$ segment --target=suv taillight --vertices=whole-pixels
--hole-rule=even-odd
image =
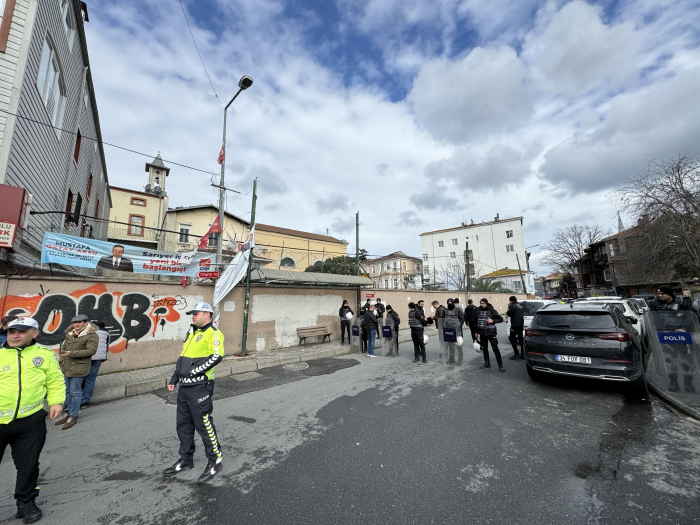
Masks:
[[[525,331],[525,335],[528,336],[532,337],[543,336],[547,334],[547,332],[541,331],[540,330],[526,329]]]
[[[611,333],[597,334],[597,337],[604,340],[616,340],[621,342],[625,342],[630,341],[629,333],[625,332],[620,332],[618,333]]]

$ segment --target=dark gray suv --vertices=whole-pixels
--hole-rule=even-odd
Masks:
[[[527,372],[532,379],[540,379],[546,374],[558,374],[597,379],[626,382],[641,393],[646,392],[640,335],[631,323],[618,309],[611,305],[588,305],[584,301],[571,304],[554,304],[546,306],[537,311],[529,328],[525,330],[525,347]]]

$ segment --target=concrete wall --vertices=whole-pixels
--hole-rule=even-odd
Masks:
[[[101,367],[101,373],[143,368],[174,363],[182,349],[182,341],[191,322],[185,312],[199,301],[212,301],[214,287],[209,284],[191,284],[184,287],[177,282],[106,280],[98,282],[82,279],[48,278],[26,279],[12,278],[0,280],[0,314],[29,315],[37,319],[42,331],[38,339],[39,343],[57,350],[72,317],[81,312],[93,319],[105,322],[110,333],[110,352],[108,361]],[[247,350],[263,352],[298,345],[297,328],[322,325],[330,329],[332,341],[341,338],[338,311],[344,299],[348,300],[353,311],[357,312],[356,289],[298,288],[251,286]],[[390,303],[400,316],[402,329],[408,329],[408,302],[424,299],[427,305],[426,312],[430,316],[430,302],[436,299],[445,304],[448,297],[458,297],[466,305],[466,294],[397,290],[361,291],[361,302],[365,302],[367,294],[375,294],[373,300],[380,297],[385,305]],[[222,302],[220,326],[225,338],[225,354],[240,353],[242,339],[244,286],[237,286]],[[500,313],[506,313],[508,294],[485,295]],[[477,303],[481,296],[473,295]]]

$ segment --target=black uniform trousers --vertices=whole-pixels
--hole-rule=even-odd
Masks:
[[[471,335],[473,342],[475,342],[477,338],[476,336],[478,332],[477,331],[477,321],[475,320],[473,321],[469,321],[468,324],[470,329]]]
[[[192,460],[195,449],[194,435],[195,429],[202,439],[208,461],[214,463],[222,457],[212,415],[213,409],[212,397],[214,392],[214,381],[197,385],[185,386],[180,385],[177,398],[177,412],[176,423],[178,437],[180,441],[179,454],[183,461],[188,462]]]
[[[349,320],[341,320],[341,343],[345,343],[345,334],[347,331],[348,342],[351,342],[350,336],[351,338],[350,325]]]
[[[418,328],[411,327],[411,334],[412,340],[414,344],[414,354],[415,358],[426,358],[426,351],[424,341],[424,330],[422,327]]]
[[[362,332],[361,339],[361,352],[366,353],[368,349],[368,331],[361,328],[361,334]]]
[[[515,326],[511,324],[509,335],[509,340],[512,346],[515,355],[519,355],[524,358],[524,340],[523,336],[524,326]],[[520,354],[518,349],[518,345],[520,348]]]
[[[502,359],[498,345],[497,335],[484,335],[483,331],[481,331],[479,336],[480,340],[480,346],[483,354],[484,360],[486,364],[490,364],[490,360],[488,350],[489,341],[499,367],[502,366]]]
[[[0,463],[8,444],[10,447],[12,456],[17,472],[14,498],[19,501],[26,501],[35,499],[39,494],[37,483],[39,475],[39,457],[45,443],[47,433],[45,419],[47,412],[42,409],[27,417],[17,419],[7,424],[0,425]]]

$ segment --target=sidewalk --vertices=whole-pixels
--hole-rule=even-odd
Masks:
[[[304,345],[263,352],[254,352],[243,358],[230,356],[225,358],[215,369],[215,374],[217,378],[249,372],[273,366],[350,354],[359,352],[359,346],[341,345],[339,340],[329,343]],[[125,372],[119,372],[98,376],[91,402],[96,403],[105,402],[150,392],[161,388],[165,388],[173,372],[174,363],[156,367]],[[399,338],[400,343],[411,341],[410,330],[400,331]],[[426,333],[429,337],[437,333],[436,329],[426,329]]]

